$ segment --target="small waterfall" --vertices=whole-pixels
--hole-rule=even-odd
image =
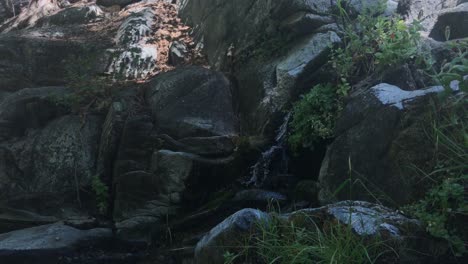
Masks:
[[[277,134],[275,138],[275,144],[261,154],[261,156],[255,165],[251,167],[251,178],[244,183],[249,186],[261,187],[267,183],[269,179],[271,179],[276,176],[287,175],[288,173],[288,157],[286,151],[287,150],[286,141],[288,124],[291,117],[291,113],[288,113],[285,117],[283,122],[277,131]]]

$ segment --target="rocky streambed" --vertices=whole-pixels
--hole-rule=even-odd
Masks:
[[[0,263],[201,263],[224,263],[226,248],[237,246],[232,242],[250,233],[258,221],[269,221],[272,216],[266,212],[272,208],[280,209],[279,217],[290,224],[314,219],[321,223],[332,222],[351,227],[356,235],[364,237],[384,237],[403,249],[389,263],[443,263],[431,255],[431,248],[447,250],[447,245],[428,236],[421,223],[395,208],[414,200],[421,192],[420,180],[401,165],[402,160],[419,164],[431,162],[431,145],[424,140],[425,115],[431,111],[429,102],[444,90],[441,86],[431,85],[417,70],[406,64],[388,70],[381,76],[367,80],[348,98],[336,126],[335,138],[318,143],[316,148],[293,155],[286,142],[291,106],[307,89],[330,76],[325,67],[331,48],[343,42],[336,15],[336,2],[327,0],[305,1],[268,1],[162,0],[128,1],[122,0],[88,1],[36,0],[27,5],[21,0],[0,1]],[[422,12],[426,16],[423,42],[433,55],[442,61],[452,40],[467,38],[468,12],[468,3],[462,0],[414,1],[387,1],[386,16],[398,13],[409,22]],[[370,185],[371,191],[358,187],[351,193],[333,194],[349,176],[349,160],[355,170]],[[349,1],[349,10],[358,13],[363,11],[362,1]],[[441,34],[449,26],[452,30],[451,39],[443,39]],[[453,96],[460,96],[459,83],[452,83]]]

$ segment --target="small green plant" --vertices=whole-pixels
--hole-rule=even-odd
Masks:
[[[98,175],[92,177],[92,188],[95,195],[96,203],[98,209],[101,214],[105,214],[107,212],[108,208],[109,190],[108,186],[104,183],[102,181]]]
[[[459,83],[459,87],[461,91],[468,92],[468,78],[465,77],[468,75],[468,41],[458,41],[454,43],[451,43],[451,47],[452,55],[453,59],[447,62],[444,62],[439,71],[431,76],[439,83],[445,87],[447,91],[452,92],[450,84],[455,81]]]
[[[381,1],[374,9],[364,8],[357,18],[351,18],[346,12],[341,0],[339,6],[340,14],[339,21],[342,21],[343,39],[344,45],[332,51],[330,62],[333,68],[336,72],[340,81],[344,79],[348,82],[353,83],[363,77],[375,73],[379,73],[389,67],[398,65],[418,56],[420,39],[420,31],[422,27],[419,21],[414,21],[411,25],[407,25],[402,19],[397,16],[390,17],[381,15],[385,12],[386,1]]]
[[[466,189],[468,181],[468,100],[467,95],[463,95],[456,100],[445,101],[442,109],[438,109],[432,128],[432,133],[428,133],[430,139],[434,144],[435,151],[433,165],[428,172],[422,171],[424,179],[428,179],[432,182],[432,186],[423,199],[403,209],[409,213],[420,219],[426,226],[427,231],[433,236],[448,241],[454,254],[458,256],[467,252],[465,245],[467,237],[460,228],[464,227],[463,219],[468,216],[468,205]]]
[[[336,88],[330,84],[321,84],[316,86],[308,93],[303,96],[293,107],[293,117],[291,123],[292,132],[289,137],[289,142],[293,149],[296,149],[300,147],[313,147],[315,143],[319,142],[320,140],[327,139],[333,136],[333,131],[337,115],[341,107],[338,97],[336,93]]]

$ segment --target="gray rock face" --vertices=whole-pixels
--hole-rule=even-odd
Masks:
[[[37,37],[32,33],[10,33],[4,33],[0,35],[0,67],[0,90],[15,91],[27,87],[32,87],[56,85],[66,84],[67,68],[78,62],[72,60],[85,54],[89,54],[93,51],[100,54],[106,54],[100,44],[90,42],[84,43],[62,40],[53,40],[53,36],[44,37],[46,36]],[[104,67],[100,58],[96,58],[95,72],[104,71]],[[64,67],[65,62],[71,63],[68,67]],[[54,34],[61,34],[58,30]],[[35,34],[42,34],[38,32]],[[53,34],[48,32],[47,34]]]
[[[68,115],[53,102],[55,94],[57,100],[66,93],[67,89],[60,87],[54,88],[47,88],[25,89],[8,96],[0,106],[0,119],[3,125],[1,130],[0,145],[0,201],[7,206],[19,209],[30,210],[39,214],[54,215],[60,218],[70,214],[79,214],[78,208],[80,204],[80,193],[81,188],[88,188],[91,182],[91,178],[94,174],[101,121],[97,116],[88,116],[86,120],[82,119],[78,116]]]
[[[440,41],[459,39],[468,37],[468,3],[463,3],[454,8],[448,9],[444,11],[439,15],[435,24],[429,36],[434,39]],[[448,27],[451,32],[446,33]]]
[[[438,15],[446,9],[455,7],[457,4],[457,0],[427,0],[423,1],[411,0],[400,0],[398,9],[399,13],[403,14],[408,20],[410,22],[417,20],[421,20],[421,22],[424,27],[426,32],[429,33],[432,29],[437,20]]]
[[[231,84],[222,74],[199,67],[186,67],[169,72],[161,74],[151,81],[150,85],[151,87],[146,94],[146,100],[152,111],[153,116],[161,130],[175,138],[194,137],[208,137],[215,136],[234,135],[238,133],[238,127],[236,115],[233,106],[231,91]]]
[[[112,237],[112,233],[110,229],[100,228],[101,229],[80,230],[58,223],[57,224],[45,225],[3,234],[0,235],[0,256],[5,255],[21,251],[34,251],[61,250],[72,249],[81,246],[90,246],[90,242],[96,242],[96,240],[109,239]]]
[[[432,94],[443,91],[442,87],[437,86],[423,90],[404,91],[394,85],[380,84],[356,96],[349,102],[337,124],[335,141],[330,145],[325,158],[323,162],[319,178],[321,186],[320,199],[322,203],[329,203],[335,199],[330,195],[351,177],[354,184],[347,185],[336,197],[341,200],[346,199],[351,199],[386,202],[394,204],[405,204],[415,198],[420,190],[419,183],[421,179],[408,169],[409,164],[423,164],[431,159],[431,143],[426,140],[424,133],[427,123],[425,119],[431,110],[428,101]],[[352,196],[349,197],[348,189],[352,187]],[[352,171],[350,176],[349,164],[351,164]],[[368,187],[367,191],[363,186]]]
[[[89,23],[98,18],[103,18],[103,12],[99,6],[93,5],[78,7],[72,7],[66,8],[53,15],[44,17],[38,20],[37,25],[42,27],[43,26],[58,25],[56,26],[75,25],[73,24],[83,25]]]
[[[107,72],[116,78],[135,79],[143,79],[149,77],[156,68],[156,62],[158,55],[157,45],[151,44],[148,37],[157,20],[157,16],[150,7],[133,13],[124,20],[118,30],[116,38],[116,48],[111,51],[112,60],[107,68]]]
[[[79,230],[61,223],[46,225],[6,233],[0,235],[0,258],[6,263],[28,263],[37,262],[46,264],[67,263],[85,263],[80,261],[76,252],[90,250],[95,250],[105,248],[112,239],[112,232],[110,229],[102,228],[87,230]],[[77,262],[71,262],[72,259]]]
[[[313,83],[317,81],[317,72],[326,61],[330,46],[341,41],[334,31],[338,30],[334,16],[336,1],[322,0],[317,1],[289,0],[267,1],[269,0],[251,1],[246,0],[221,2],[214,0],[203,1],[197,0],[186,0],[181,3],[181,16],[194,27],[194,32],[213,68],[226,71],[235,76],[237,81],[241,124],[244,133],[252,135],[270,135],[276,128],[277,123],[288,104]],[[374,8],[377,1],[350,1],[347,7],[355,13],[365,8]],[[387,14],[393,13],[397,6],[397,1],[388,1]]]
[[[18,15],[22,7],[23,7],[28,4],[28,0],[0,0],[0,24],[5,20],[13,16]]]
[[[258,210],[250,209],[244,209],[229,217],[221,223],[215,227],[198,242],[195,249],[195,262],[201,264],[219,264],[224,263],[224,258],[223,256],[226,248],[239,246],[243,242],[243,238],[249,235],[249,232],[253,230],[256,224],[261,221],[267,221],[271,218],[269,215]]]

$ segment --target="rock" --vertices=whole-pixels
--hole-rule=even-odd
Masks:
[[[434,39],[439,41],[443,41],[456,39],[467,38],[468,36],[468,3],[464,3],[453,8],[445,10],[439,15],[435,24],[429,36]]]
[[[233,106],[231,90],[231,85],[227,78],[220,73],[216,72],[200,67],[184,67],[173,71],[161,74],[155,78],[150,83],[150,88],[146,93],[146,100],[152,112],[154,118],[162,132],[166,133],[177,139],[187,137],[204,137],[234,135],[238,133],[238,129],[237,118]]]
[[[136,171],[122,175],[115,183],[116,197],[115,201],[114,218],[117,222],[117,232],[120,238],[127,240],[149,242],[161,232],[160,223],[170,216],[175,215],[177,209],[183,206],[200,206],[206,194],[213,192],[219,185],[236,175],[232,167],[233,158],[213,159],[204,158],[190,153],[174,152],[167,150],[158,150],[153,153],[150,172]],[[222,170],[224,174],[219,175]]]
[[[83,54],[90,54],[87,56],[92,56],[92,54],[100,54],[92,58],[93,62],[89,69],[94,73],[104,72],[105,66],[102,61],[106,56],[103,47],[107,43],[88,41],[85,43],[78,41],[72,41],[68,39],[55,39],[50,34],[62,34],[58,31],[48,31],[44,32],[22,32],[2,33],[0,36],[0,69],[0,90],[9,91],[15,91],[27,87],[49,86],[62,85],[66,83],[68,74],[67,69],[72,69],[80,60],[76,58],[83,58]],[[42,37],[35,37],[36,34]]]
[[[333,193],[341,189],[335,198],[342,199],[353,199],[373,201],[377,200],[385,203],[402,205],[412,201],[423,192],[421,178],[408,168],[414,166],[424,166],[432,157],[432,144],[424,136],[427,129],[427,119],[432,110],[428,101],[433,94],[443,91],[443,87],[437,86],[422,90],[404,91],[395,86],[384,84],[379,84],[362,93],[357,95],[348,103],[336,125],[336,139],[329,147],[321,168],[319,179],[321,187],[319,200],[323,203],[329,203],[334,201]]]
[[[111,54],[112,60],[107,69],[107,73],[112,75],[116,78],[135,79],[144,79],[150,76],[156,69],[156,62],[158,58],[158,54],[157,45],[150,43],[148,38],[157,20],[157,16],[150,7],[133,13],[124,20],[117,32],[116,41],[117,48],[111,50]]]
[[[298,183],[295,188],[294,193],[294,199],[297,201],[306,201],[315,204],[317,204],[318,200],[318,194],[320,189],[319,185],[316,181],[310,180],[305,180],[298,182]]]
[[[269,209],[266,207],[270,206],[275,207],[285,203],[288,200],[286,196],[282,194],[276,192],[264,190],[256,189],[251,189],[249,190],[244,190],[237,193],[235,195],[231,200],[232,203],[237,206],[262,209]]]
[[[184,43],[177,41],[176,41],[171,44],[169,51],[169,64],[176,66],[184,64],[186,60],[187,56],[188,50]]]
[[[212,264],[219,264],[224,263],[224,255],[226,251],[226,248],[233,248],[237,247],[243,243],[245,238],[247,238],[258,222],[263,221],[267,221],[271,218],[268,214],[254,209],[244,209],[229,217],[215,227],[198,242],[195,249],[195,263]]]
[[[28,4],[28,0],[1,0],[0,3],[0,25],[5,20],[11,17],[18,15],[22,7],[23,7]]]
[[[39,215],[28,211],[12,209],[13,208],[0,208],[0,234],[20,229],[27,228],[39,225],[42,225],[54,223],[58,221],[58,219],[54,217],[46,216]]]
[[[66,109],[57,105],[57,102],[61,100],[66,96],[70,94],[70,89],[62,87],[41,87],[43,88],[26,89],[10,94],[4,98],[3,102],[0,102],[0,121],[2,125],[0,128],[0,141],[3,140],[24,136],[29,129],[35,129],[43,127],[48,122],[66,113]]]
[[[322,221],[332,221],[336,220],[343,225],[350,225],[353,230],[357,235],[365,237],[369,236],[376,237],[383,237],[392,239],[401,240],[406,236],[424,231],[418,220],[410,219],[395,211],[380,205],[358,201],[343,201],[323,207],[310,209],[304,209],[291,213],[288,217],[289,221],[302,223],[308,219],[314,220],[319,219]]]
[[[0,119],[3,124],[0,139],[0,201],[6,206],[39,214],[55,216],[61,219],[74,215],[82,214],[80,207],[89,202],[81,191],[91,188],[91,177],[95,175],[95,164],[97,157],[97,147],[102,119],[98,116],[90,115],[85,119],[72,115],[65,115],[66,111],[54,104],[52,98],[59,99],[67,93],[65,88],[50,87],[48,88],[25,89],[13,94],[6,98],[0,106]]]
[[[229,72],[237,79],[239,109],[242,117],[241,126],[247,135],[271,135],[276,128],[276,122],[282,118],[282,110],[309,85],[308,81],[317,79],[314,74],[326,60],[330,46],[340,41],[337,35],[329,30],[334,30],[333,1],[324,0],[316,1],[269,1],[263,0],[250,4],[246,2],[238,3],[225,2],[219,4],[212,0],[201,3],[193,0],[183,2],[181,9],[182,18],[187,19],[189,24],[193,25],[196,38],[207,55],[210,65],[214,68]],[[232,28],[243,29],[233,31]],[[319,28],[322,33],[316,33]]]
[[[96,4],[107,7],[118,5],[118,6],[123,7],[130,4],[141,1],[139,0],[97,0],[96,3]]]
[[[455,7],[457,4],[457,0],[428,0],[424,1],[410,0],[399,0],[397,12],[401,14],[409,21],[407,22],[412,22],[416,20],[419,20],[424,28],[425,34],[429,34],[433,27],[436,22],[438,15],[446,9]]]
[[[72,7],[66,8],[53,15],[44,17],[38,20],[37,25],[40,26],[45,26],[56,25],[61,26],[73,24],[83,25],[88,23],[98,18],[103,16],[103,12],[99,6],[93,5],[81,7]]]
[[[64,257],[72,255],[75,251],[80,249],[96,247],[100,246],[101,248],[112,240],[112,230],[103,228],[87,230],[79,230],[69,226],[64,225],[60,223],[46,225],[10,232],[11,233],[0,234],[0,258],[7,263],[28,263],[28,261],[39,261],[44,264],[53,263],[64,263],[60,261]]]
[[[300,84],[299,82],[301,78],[307,78],[306,76],[316,71],[322,65],[326,63],[330,47],[341,42],[341,40],[335,32],[328,32],[326,33],[320,33],[312,35],[308,38],[296,45],[289,54],[287,54],[285,59],[279,62],[276,67],[276,77],[277,83],[273,91],[268,91],[273,95],[271,99],[263,99],[276,106],[276,109],[280,109],[290,101],[291,96],[297,94],[300,89]],[[275,99],[275,97],[279,97],[281,99]]]

